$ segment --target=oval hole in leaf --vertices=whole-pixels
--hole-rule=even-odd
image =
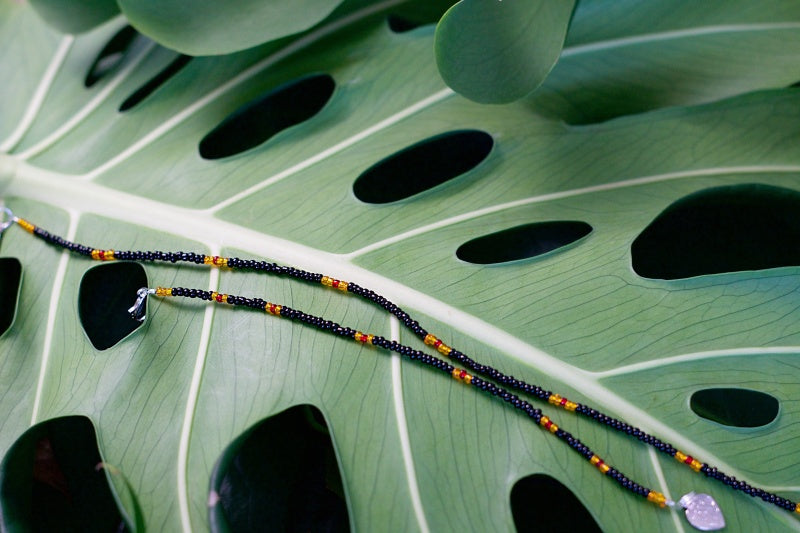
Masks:
[[[493,138],[488,133],[478,130],[457,130],[431,137],[408,147],[380,161],[362,173],[354,182],[353,191],[356,197],[363,202],[375,204],[384,204],[404,199],[431,189],[468,172],[480,164],[489,154],[494,144]]]
[[[422,25],[422,23],[416,22],[401,16],[393,14],[389,14],[387,17],[387,23],[390,30],[395,33],[404,33],[412,30]]]
[[[496,264],[530,258],[545,254],[569,245],[588,235],[593,230],[590,225],[581,221],[547,221],[521,225],[473,239],[461,245],[456,251],[456,256],[463,261],[475,264]]]
[[[128,111],[139,104],[175,75],[181,70],[186,67],[192,58],[187,55],[178,55],[171,63],[129,96],[121,103],[118,109],[121,112]]]
[[[679,279],[702,275],[755,270],[800,265],[800,216],[800,193],[790,189],[760,184],[746,184],[712,188],[697,192],[675,202],[660,214],[634,241],[631,248],[633,270],[640,276],[658,279]]]
[[[217,159],[235,155],[262,144],[275,135],[284,130],[312,118],[328,103],[335,89],[335,82],[329,74],[316,74],[291,81],[274,89],[257,99],[239,108],[224,120],[203,138],[199,145],[200,155],[206,159]]]
[[[728,426],[748,428],[759,427],[769,424],[777,417],[780,405],[776,398],[763,392],[748,389],[736,388],[710,388],[694,392],[690,399],[690,407],[694,413],[703,418]]]
[[[0,337],[11,327],[15,318],[20,289],[22,274],[22,266],[18,259],[10,257],[0,258]]]
[[[308,404],[293,407],[260,422],[247,431],[228,446],[215,466],[210,483],[209,516],[212,531],[349,531],[350,527],[338,464],[324,418],[318,409]]]
[[[550,476],[543,474],[533,474],[517,481],[511,491],[511,508],[515,526],[518,532],[538,533],[576,531],[591,533],[602,532],[589,512],[573,493],[564,485]]]
[[[140,264],[129,262],[115,262],[95,266],[85,273],[80,284],[78,303],[78,309],[80,321],[87,336],[96,349],[104,350],[113,346],[137,329],[142,323],[132,318],[127,311],[136,300],[138,289],[148,285],[144,268]]]
[[[90,420],[83,416],[67,416],[42,422],[26,430],[8,450],[0,465],[0,530],[45,531],[125,531],[127,527],[115,502],[104,471],[97,466],[101,463],[95,430]]]
[[[90,87],[114,70],[121,64],[126,52],[138,33],[132,26],[126,25],[114,35],[100,52],[88,71],[84,81],[85,87]]]

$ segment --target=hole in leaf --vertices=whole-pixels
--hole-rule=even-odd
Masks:
[[[655,219],[634,241],[631,249],[633,270],[640,276],[659,279],[678,279],[710,274],[755,270],[800,265],[800,224],[800,193],[789,189],[759,184],[747,184],[713,188],[694,193],[672,204]]]
[[[693,393],[690,399],[690,408],[700,417],[728,426],[749,428],[763,426],[772,422],[777,417],[779,410],[779,401],[774,397],[765,393],[748,389],[736,388],[712,388],[701,390]]]
[[[199,145],[200,155],[206,159],[217,159],[234,155],[262,144],[275,135],[284,130],[307,120],[317,114],[330,99],[335,88],[335,82],[331,76],[326,74],[317,74],[295,80],[275,88],[259,98],[241,107],[225,119],[202,139]]]
[[[511,508],[515,526],[518,532],[557,533],[569,531],[592,532],[602,532],[589,512],[572,492],[564,485],[550,476],[543,474],[533,474],[517,481],[511,491]]]
[[[43,531],[124,531],[128,529],[116,504],[103,469],[97,467],[101,462],[95,431],[91,421],[83,416],[68,416],[45,421],[30,428],[10,447],[0,466],[0,530]]]
[[[190,62],[192,56],[184,55],[178,55],[171,63],[129,96],[121,103],[118,110],[121,112],[127,111],[139,104],[180,71]]]
[[[475,238],[461,245],[456,251],[456,256],[463,261],[476,264],[496,264],[530,258],[545,254],[566,246],[588,235],[593,230],[590,225],[581,221],[548,221],[521,225],[490,234]]]
[[[415,29],[423,24],[398,15],[390,14],[387,18],[387,23],[390,30],[396,33],[403,33]]]
[[[322,414],[314,406],[302,405],[293,407],[260,422],[238,438],[226,449],[212,473],[209,515],[212,531],[349,531],[350,527],[341,479],[332,443]]]
[[[466,173],[473,169],[487,157],[495,143],[490,135],[480,130],[458,130],[445,133],[426,139],[408,147],[380,161],[362,173],[354,182],[353,191],[356,197],[363,202],[375,204],[384,204],[404,199],[428,190]]]
[[[147,279],[144,268],[140,264],[128,262],[119,262],[99,265],[88,270],[82,278],[79,290],[78,306],[79,318],[86,334],[95,348],[99,350],[104,350],[116,344],[143,324],[132,318],[127,311],[136,300],[138,288],[147,287]]]
[[[8,257],[4,258],[0,258],[0,337],[12,326],[15,317],[20,289],[22,274],[22,269],[20,261],[15,258]]]
[[[130,45],[139,33],[128,24],[114,35],[100,52],[88,71],[84,81],[85,87],[90,87],[117,68],[121,63]]]

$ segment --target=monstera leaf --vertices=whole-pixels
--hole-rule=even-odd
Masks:
[[[0,2],[0,95],[0,184],[4,201],[16,214],[63,237],[108,250],[188,250],[214,255],[263,258],[357,283],[390,298],[453,347],[513,375],[605,410],[744,480],[796,500],[800,497],[798,367],[800,263],[796,254],[800,181],[800,94],[788,87],[798,79],[800,12],[795,2],[580,1],[559,60],[541,89],[515,104],[485,107],[457,95],[440,79],[434,57],[434,28],[385,23],[400,5],[347,2],[307,32],[228,55],[190,58],[123,29],[127,21],[118,16],[75,38],[49,29],[25,3]],[[497,531],[563,524],[583,506],[602,529],[612,531],[681,531],[687,527],[677,511],[661,510],[606,479],[573,451],[501,401],[397,356],[262,313],[182,299],[150,300],[144,325],[101,351],[83,331],[102,299],[80,290],[104,265],[61,251],[11,226],[2,236],[2,256],[18,258],[23,272],[15,320],[0,339],[0,450],[9,476],[8,452],[31,426],[65,416],[90,419],[114,494],[133,527],[169,531],[215,529],[222,495],[214,477],[259,423],[299,405],[314,405],[329,431],[351,527],[358,530]],[[713,494],[733,531],[799,529],[798,517],[709,480],[634,440],[550,406],[542,409],[632,479],[676,499],[691,490]],[[201,288],[270,300],[421,348],[422,344],[382,310],[341,291],[253,272],[147,263],[147,284]],[[548,480],[512,506],[511,493],[529,479]],[[566,510],[539,505],[562,484]],[[255,449],[256,461],[282,461],[281,454]],[[2,494],[0,519],[8,526],[10,495]],[[755,412],[725,409],[744,399]]]

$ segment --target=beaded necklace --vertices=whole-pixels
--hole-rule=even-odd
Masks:
[[[637,483],[603,460],[577,438],[557,425],[539,409],[508,389],[515,390],[564,410],[582,415],[619,432],[629,435],[686,465],[693,470],[739,491],[800,515],[800,504],[739,480],[685,453],[632,425],[609,416],[585,404],[571,401],[562,396],[478,362],[427,331],[420,324],[393,302],[369,289],[324,275],[265,261],[205,255],[191,252],[133,251],[103,250],[68,241],[16,216],[7,208],[1,208],[9,219],[0,224],[0,234],[14,223],[38,238],[69,251],[100,261],[121,260],[147,262],[185,262],[235,270],[248,270],[284,276],[320,285],[358,296],[386,310],[427,345],[466,368],[459,368],[438,357],[378,335],[361,332],[318,316],[260,299],[191,288],[143,288],[138,291],[136,301],[129,311],[135,319],[142,321],[145,302],[148,296],[197,298],[221,304],[259,309],[271,315],[292,320],[368,345],[394,352],[449,375],[457,381],[495,396],[525,414],[536,424],[565,443],[601,472],[625,489],[662,508],[676,507],[676,503],[668,499],[661,493]],[[720,508],[710,495],[691,492],[680,498],[677,505],[683,508],[690,524],[700,530],[717,530],[726,526]]]

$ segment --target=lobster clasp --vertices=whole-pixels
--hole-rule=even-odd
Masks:
[[[2,213],[2,216],[0,216],[0,236],[2,236],[3,232],[9,227],[15,223],[17,219],[13,213],[9,208],[2,206],[4,207],[0,207],[0,213]]]

